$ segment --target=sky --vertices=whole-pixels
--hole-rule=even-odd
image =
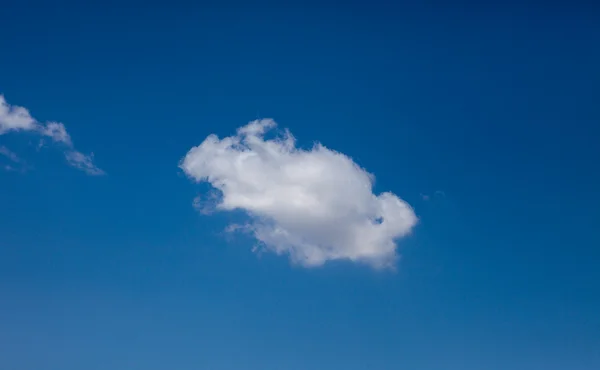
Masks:
[[[600,368],[600,205],[598,168],[600,127],[600,9],[589,2],[460,4],[383,2],[228,3],[174,2],[1,2],[0,77],[0,368],[15,370],[171,369],[478,370],[588,370]]]

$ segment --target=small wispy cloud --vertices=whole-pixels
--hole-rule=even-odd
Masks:
[[[49,137],[55,142],[62,143],[70,147],[73,146],[70,135],[67,132],[65,126],[61,123],[53,122],[49,122],[43,127],[41,127],[41,134],[45,136]]]
[[[259,250],[289,255],[293,261],[307,267],[318,266],[333,260],[345,260],[367,263],[375,267],[393,267],[397,257],[397,240],[409,234],[418,220],[410,205],[391,192],[376,194],[372,192],[374,176],[358,165],[348,156],[317,144],[311,150],[297,149],[293,135],[286,130],[283,136],[272,140],[265,140],[264,134],[277,126],[273,120],[256,120],[238,129],[236,135],[220,139],[214,135],[208,136],[199,146],[191,148],[180,164],[180,168],[191,178],[198,182],[208,182],[215,190],[207,197],[194,199],[194,207],[205,213],[210,208],[223,211],[244,210],[250,218],[249,223],[232,225],[226,230],[250,233],[262,246]]]
[[[12,161],[13,162],[17,163],[21,163],[22,161],[16,154],[4,146],[0,146],[0,155],[2,155],[6,157]]]
[[[3,164],[2,167],[5,171],[14,172],[19,172],[24,173],[31,168],[24,160],[15,153],[6,147],[0,144],[0,155],[8,159],[11,163],[7,164]]]
[[[65,155],[68,164],[85,172],[90,175],[102,175],[106,174],[93,163],[93,155],[86,155],[74,149],[72,140],[63,123],[53,121],[44,123],[38,121],[32,117],[30,113],[26,108],[9,104],[3,95],[0,95],[0,135],[13,131],[25,131],[35,133],[43,137],[49,138],[54,142],[62,145],[65,149]],[[44,141],[41,139],[40,144]]]
[[[432,200],[434,198],[438,198],[445,197],[445,192],[440,190],[436,190],[432,195],[421,193],[420,195],[423,200],[426,201]]]
[[[65,153],[65,157],[70,165],[83,171],[89,175],[95,176],[104,175],[105,172],[93,164],[93,152],[89,155],[84,155],[83,153],[76,151],[69,151]]]
[[[26,172],[29,168],[26,162],[15,153],[10,150],[4,146],[0,146],[0,155],[6,158],[12,162],[11,164],[5,164],[1,167],[5,170],[8,171],[22,172],[20,173]]]

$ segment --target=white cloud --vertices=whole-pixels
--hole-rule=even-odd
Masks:
[[[53,141],[58,142],[65,144],[70,147],[72,146],[72,142],[70,136],[67,132],[65,126],[61,123],[53,122],[49,122],[44,126],[39,129],[42,135],[50,137]]]
[[[221,139],[211,134],[198,146],[191,149],[180,163],[180,168],[195,181],[209,183],[222,195],[214,200],[215,209],[224,211],[245,210],[252,220],[248,224],[231,226],[229,230],[242,230],[250,232],[262,245],[264,249],[280,254],[288,254],[292,260],[305,266],[318,266],[330,260],[347,260],[368,263],[376,267],[392,266],[397,259],[396,240],[410,233],[418,219],[409,204],[390,192],[375,195],[372,191],[373,176],[360,167],[347,156],[318,144],[309,150],[296,148],[294,137],[287,131],[280,137],[270,140],[264,138],[265,132],[277,126],[273,120],[258,120],[238,129],[237,135]],[[196,198],[195,205],[202,203]]]
[[[0,95],[0,135],[12,131],[30,131],[39,135],[51,138],[54,142],[62,144],[67,148],[65,155],[67,161],[70,165],[83,171],[90,175],[101,175],[105,173],[93,164],[93,155],[87,156],[75,150],[70,136],[66,130],[64,124],[57,122],[51,122],[41,123],[34,119],[26,108],[8,104],[3,95]]]
[[[94,165],[93,160],[93,152],[89,155],[84,155],[83,153],[76,151],[69,151],[65,153],[65,157],[70,165],[81,170],[85,172],[89,175],[97,176],[105,174],[105,172],[99,168]]]
[[[3,95],[0,95],[0,135],[11,130],[35,130],[37,123],[31,116],[28,110],[25,108],[17,106],[12,106],[7,103]]]

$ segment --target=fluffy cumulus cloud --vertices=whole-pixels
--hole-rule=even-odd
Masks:
[[[65,156],[68,163],[74,167],[82,170],[88,174],[93,175],[101,175],[105,173],[93,164],[93,155],[86,155],[74,149],[71,138],[63,124],[58,122],[50,122],[42,123],[33,118],[30,113],[26,108],[9,104],[3,95],[0,95],[0,135],[10,132],[26,131],[31,132],[50,139],[54,142],[65,146]]]
[[[297,148],[294,138],[288,130],[273,139],[265,139],[264,134],[277,126],[273,120],[256,120],[238,129],[236,135],[220,139],[214,135],[208,136],[199,146],[193,147],[181,161],[180,168],[196,182],[208,182],[216,191],[203,204],[212,200],[217,211],[244,210],[251,218],[246,225],[231,225],[228,230],[241,230],[251,233],[264,249],[280,254],[287,254],[294,262],[307,266],[318,266],[330,260],[347,260],[367,263],[376,267],[394,266],[397,255],[397,241],[411,232],[418,220],[411,206],[390,191],[375,195],[372,190],[374,177],[349,157],[319,144],[308,150]],[[195,204],[202,203],[200,199],[194,199]]]

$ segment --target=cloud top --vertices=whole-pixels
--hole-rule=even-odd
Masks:
[[[103,175],[104,171],[94,165],[92,155],[86,155],[74,149],[71,138],[63,124],[58,122],[51,122],[41,123],[34,119],[26,108],[9,104],[3,95],[0,95],[0,135],[4,134],[11,131],[29,131],[51,139],[56,143],[60,143],[66,147],[65,158],[70,165],[83,171],[90,175]]]
[[[180,169],[197,182],[209,182],[219,195],[214,200],[215,209],[226,211],[243,210],[251,217],[247,225],[233,225],[229,229],[245,230],[255,237],[265,250],[288,255],[295,262],[308,267],[321,265],[329,260],[347,260],[367,263],[376,267],[392,266],[396,260],[396,241],[410,232],[417,222],[417,218],[411,206],[390,191],[375,196],[372,191],[374,177],[343,154],[317,144],[309,150],[297,148],[294,138],[288,130],[271,141],[264,138],[265,133],[277,125],[272,119],[255,120],[238,129],[236,135],[221,139],[211,134],[198,146],[191,148],[180,164]]]

